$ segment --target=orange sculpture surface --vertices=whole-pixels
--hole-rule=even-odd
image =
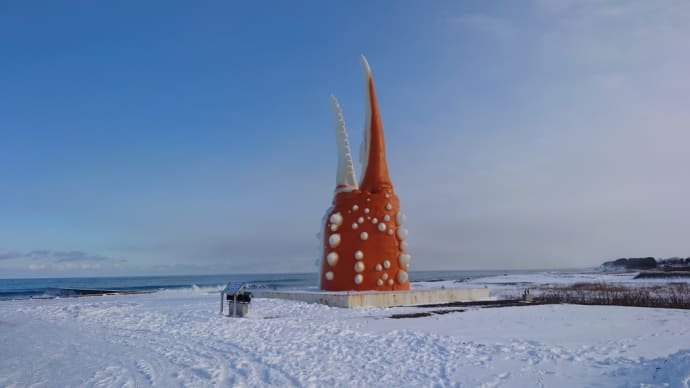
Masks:
[[[330,291],[367,290],[409,290],[408,271],[411,257],[406,251],[407,230],[403,226],[406,218],[400,210],[399,201],[390,179],[387,166],[383,131],[371,73],[367,60],[362,56],[366,80],[367,108],[363,141],[361,149],[362,181],[357,185],[345,126],[337,101],[331,96],[336,122],[336,134],[339,157],[334,200],[324,219],[323,244],[320,278],[321,289]]]

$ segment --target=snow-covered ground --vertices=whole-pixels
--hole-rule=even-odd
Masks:
[[[472,308],[465,311],[419,318],[391,319],[390,315],[433,310],[412,307],[344,309],[280,300],[254,298],[248,319],[236,319],[218,316],[218,294],[200,290],[176,290],[149,294],[0,302],[0,387],[63,386],[409,386],[607,387],[650,386],[688,387],[690,383],[690,311],[626,307],[556,305],[498,308]],[[493,281],[472,281],[475,286]]]

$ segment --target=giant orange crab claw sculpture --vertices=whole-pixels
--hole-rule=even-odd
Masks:
[[[367,290],[409,290],[408,271],[411,256],[406,251],[407,230],[403,226],[406,217],[400,212],[399,201],[394,191],[388,172],[385,151],[384,136],[370,67],[365,58],[361,56],[365,74],[367,102],[364,135],[360,152],[360,161],[362,165],[362,181],[357,184],[346,128],[337,100],[331,94],[331,102],[335,116],[338,157],[335,194],[331,207],[325,215],[320,278],[321,289],[330,291]]]

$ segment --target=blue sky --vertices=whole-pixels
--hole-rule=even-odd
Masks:
[[[372,65],[385,129],[391,175],[408,218],[413,269],[557,268],[591,266],[611,258],[634,256],[690,256],[687,233],[690,229],[689,132],[690,4],[682,1],[373,2],[211,2],[200,5],[181,2],[131,2],[103,3],[85,2],[17,2],[0,7],[0,277],[312,271],[318,251],[317,232],[332,195],[337,161],[328,93],[339,97],[355,151],[360,141],[364,112],[364,90],[358,55],[364,53]]]

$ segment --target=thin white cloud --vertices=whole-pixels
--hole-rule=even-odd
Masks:
[[[0,252],[0,260],[3,260],[5,268],[10,269],[25,268],[33,272],[39,271],[46,272],[85,271],[91,271],[112,268],[119,268],[128,260],[120,258],[116,258],[79,251],[32,250],[25,252],[12,251]]]
[[[472,13],[467,13],[457,16],[451,16],[446,20],[453,26],[460,26],[470,30],[497,38],[509,38],[516,32],[509,22],[498,17]]]

